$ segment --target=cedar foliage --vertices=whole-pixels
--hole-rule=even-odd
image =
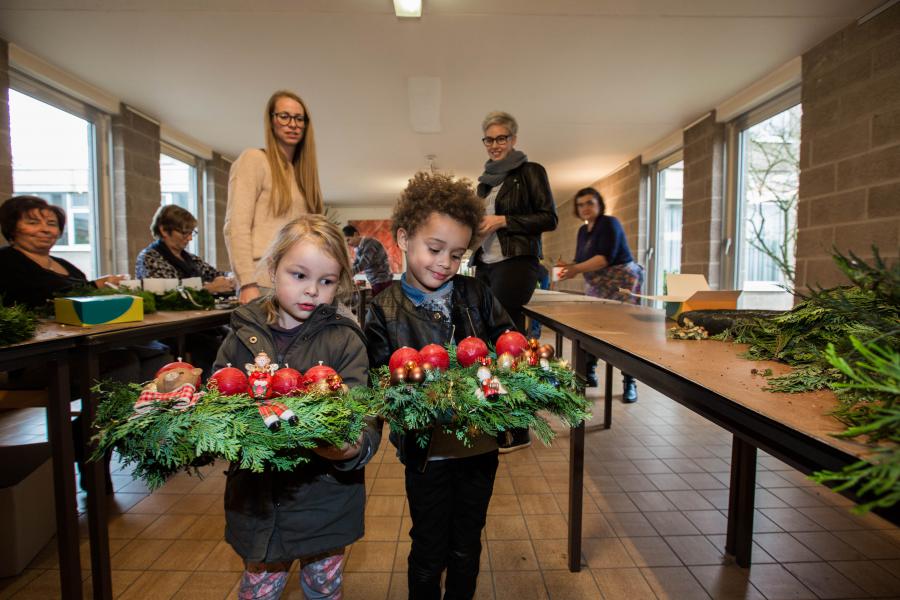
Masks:
[[[860,438],[874,446],[870,460],[859,461],[837,472],[819,471],[812,478],[821,483],[833,483],[837,491],[852,490],[862,501],[854,510],[864,513],[876,507],[890,507],[900,501],[900,380],[900,261],[888,266],[873,246],[874,261],[871,265],[850,252],[847,257],[835,250],[833,260],[853,285],[814,290],[790,311],[774,317],[738,322],[720,338],[751,344],[744,356],[754,360],[777,360],[795,367],[790,374],[768,378],[768,389],[780,392],[801,392],[828,388],[835,392],[839,404],[832,414],[848,428],[837,437]]]
[[[181,411],[166,403],[158,403],[142,415],[132,418],[134,403],[142,390],[140,385],[104,381],[93,389],[104,399],[98,407],[95,421],[97,446],[93,460],[114,449],[120,453],[124,464],[134,464],[134,477],[143,479],[151,490],[158,488],[172,475],[181,470],[193,471],[199,466],[220,457],[256,473],[268,468],[284,471],[290,470],[310,460],[312,448],[329,445],[339,446],[357,441],[365,425],[365,400],[369,391],[363,387],[354,388],[346,395],[317,392],[278,399],[294,411],[300,421],[295,427],[284,423],[278,432],[267,429],[257,409],[257,402],[244,395],[225,396],[210,390],[193,406]]]
[[[37,325],[37,315],[34,311],[23,305],[15,304],[8,306],[2,306],[2,297],[0,297],[0,345],[9,345],[27,340],[34,336]]]
[[[494,399],[487,399],[477,393],[481,386],[476,376],[477,366],[462,369],[455,360],[455,347],[447,347],[451,357],[451,368],[444,372],[436,369],[426,372],[426,382],[420,385],[411,384],[391,385],[389,368],[385,366],[372,371],[370,410],[384,417],[394,433],[415,435],[420,447],[427,447],[434,428],[438,427],[466,445],[471,445],[471,439],[480,434],[494,435],[515,428],[530,428],[542,442],[549,444],[555,435],[548,421],[539,413],[546,412],[557,416],[570,426],[575,426],[590,417],[590,404],[583,395],[583,385],[572,370],[559,361],[552,361],[549,370],[520,363],[514,369],[505,370],[493,365],[489,368],[508,392]]]

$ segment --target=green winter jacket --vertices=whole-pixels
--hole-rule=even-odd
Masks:
[[[365,499],[364,466],[372,457],[380,444],[380,433],[373,420],[365,430],[360,453],[348,462],[332,462],[310,452],[311,461],[290,472],[267,471],[256,474],[232,464],[228,472],[225,495],[226,539],[241,557],[250,562],[281,562],[339,549],[359,539],[364,534],[364,513]],[[235,310],[231,319],[231,331],[219,349],[214,370],[229,364],[241,369],[263,350],[279,365],[287,364],[303,372],[321,361],[336,370],[350,387],[368,384],[368,358],[363,336],[355,321],[338,313],[334,306],[322,305],[316,309],[283,355],[278,354],[260,301],[254,301]]]

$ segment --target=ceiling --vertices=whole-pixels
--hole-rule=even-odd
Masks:
[[[481,118],[492,109],[514,113],[520,125],[517,147],[547,168],[558,201],[600,177],[880,4],[877,0],[427,0],[422,19],[397,20],[389,0],[0,0],[0,36],[228,156],[262,143],[262,110],[272,90],[290,88],[304,97],[315,124],[321,177],[327,204],[391,204],[410,176],[427,165],[425,155],[436,154],[435,167],[463,176],[477,177],[487,157],[479,140]],[[411,130],[408,77],[440,77],[440,132],[423,134]]]

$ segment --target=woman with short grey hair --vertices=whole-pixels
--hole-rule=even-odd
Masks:
[[[541,234],[556,229],[558,218],[546,171],[540,164],[530,162],[524,153],[516,149],[518,126],[516,119],[507,112],[496,111],[488,114],[482,122],[483,140],[488,156],[483,174],[478,178],[477,194],[485,200],[486,211],[475,240],[476,251],[472,263],[476,268],[476,277],[489,288],[510,316],[520,332],[525,333],[525,318],[522,307],[530,301],[539,279],[539,262],[542,257]],[[517,430],[501,440],[501,452],[524,447],[530,443],[527,430]]]

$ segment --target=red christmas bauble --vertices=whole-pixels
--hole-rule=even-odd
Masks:
[[[525,336],[517,331],[508,330],[498,337],[495,348],[498,356],[505,353],[509,353],[514,357],[519,357],[524,350],[529,349],[529,343]]]
[[[303,374],[301,372],[291,368],[286,367],[276,371],[273,376],[271,386],[273,394],[277,396],[288,396],[295,392],[299,392],[303,390],[304,384]]]
[[[321,364],[314,366],[307,370],[304,380],[308,383],[315,383],[321,381],[325,381],[330,377],[338,374],[332,367]]]
[[[428,362],[434,367],[444,371],[449,369],[450,362],[449,355],[443,347],[437,344],[429,344],[422,348],[419,352],[422,358],[423,363]]]
[[[195,367],[189,363],[179,360],[177,361],[171,362],[161,367],[155,374],[155,378],[157,378],[161,375],[171,370],[178,369],[182,368],[191,370]]]
[[[234,367],[228,366],[217,371],[212,375],[207,383],[207,387],[211,389],[217,389],[222,395],[233,395],[247,393],[248,389],[248,380],[246,375],[240,370]]]
[[[406,363],[411,361],[418,365],[423,361],[421,356],[417,350],[410,347],[404,346],[393,352],[389,360],[389,368],[392,372],[401,367],[405,367]]]
[[[460,341],[457,347],[457,360],[462,367],[468,367],[472,365],[482,357],[487,357],[489,352],[486,343],[479,338],[470,336]]]

